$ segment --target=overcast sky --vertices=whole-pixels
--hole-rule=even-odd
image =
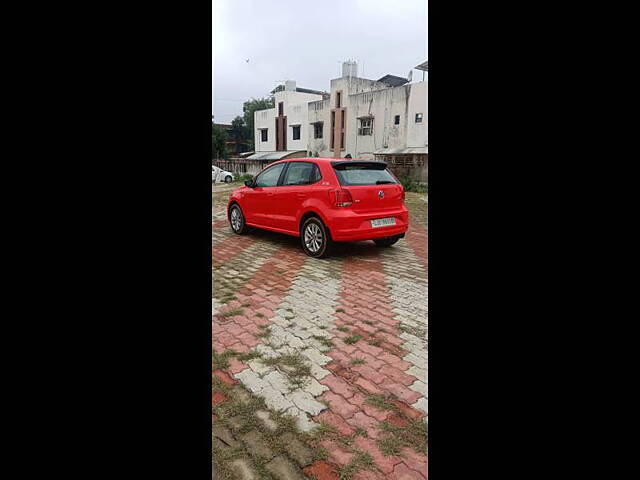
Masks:
[[[427,0],[213,0],[213,112],[216,122],[229,123],[237,115],[242,115],[242,103],[252,97],[266,97],[273,88],[286,79],[296,80],[298,87],[330,91],[330,79],[339,77],[340,62],[349,59],[358,61],[358,77],[377,79],[388,73],[405,77],[413,67],[427,60]],[[414,70],[414,79],[422,79],[422,72]]]

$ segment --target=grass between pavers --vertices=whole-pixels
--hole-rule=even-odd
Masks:
[[[218,315],[222,317],[230,317],[240,315],[244,312],[244,309],[237,307],[231,309],[224,312],[219,313]]]
[[[295,417],[286,415],[280,412],[268,408],[262,398],[254,395],[238,385],[231,387],[214,377],[213,386],[213,391],[222,393],[229,399],[215,407],[216,417],[213,421],[213,427],[220,426],[230,432],[237,444],[232,447],[214,437],[212,461],[217,480],[237,480],[231,465],[233,461],[240,459],[247,463],[254,473],[256,478],[262,480],[281,480],[266,469],[266,465],[273,457],[281,455],[287,458],[293,465],[297,465],[296,461],[291,455],[282,437],[289,433],[298,439],[300,443],[308,448],[309,457],[309,465],[317,460],[323,460],[327,458],[327,452],[321,449],[314,448],[309,441],[308,436],[297,428]],[[258,432],[264,445],[273,453],[272,457],[267,458],[250,449],[248,445],[242,441],[242,436],[254,430]],[[256,415],[258,411],[267,411],[271,420],[275,425],[275,429],[271,429]]]
[[[365,364],[365,360],[361,358],[355,358],[350,361],[351,366],[352,365],[360,365]]]
[[[381,394],[365,394],[365,402],[379,410],[396,411],[398,410],[397,406],[388,400],[386,396]]]
[[[266,366],[275,366],[280,372],[284,374],[293,389],[304,387],[310,381],[311,375],[310,365],[306,363],[303,356],[298,353],[288,354],[273,357],[263,357],[259,360]]]
[[[296,465],[296,461],[292,458],[283,439],[283,435],[290,433],[298,439],[300,443],[309,449],[310,459],[309,464],[319,460],[327,460],[329,453],[319,445],[325,439],[331,440],[354,455],[348,464],[336,467],[340,480],[350,480],[360,471],[365,469],[379,471],[369,454],[353,446],[355,439],[359,436],[367,436],[366,431],[359,426],[351,436],[341,435],[334,426],[322,423],[310,432],[301,432],[297,427],[295,417],[268,408],[262,398],[252,394],[239,385],[231,387],[214,376],[212,384],[213,390],[224,394],[229,399],[215,407],[216,417],[213,422],[214,427],[219,426],[237,434],[233,437],[239,444],[231,448],[218,439],[214,439],[213,458],[213,466],[218,480],[236,480],[231,463],[239,458],[245,461],[260,480],[278,480],[266,469],[266,465],[270,460],[250,450],[240,437],[255,430],[261,435],[264,445],[272,451],[274,456],[283,455]],[[270,429],[256,414],[260,410],[269,412],[269,416],[275,425],[275,429]]]
[[[354,447],[354,442],[357,436],[367,437],[367,433],[362,427],[357,427],[351,436],[341,435],[333,426],[322,423],[310,432],[298,432],[295,423],[295,418],[268,409],[260,397],[254,397],[248,406],[233,402],[233,390],[214,376],[212,386],[231,398],[231,403],[223,402],[222,408],[216,407],[220,415],[225,414],[246,417],[259,409],[270,410],[272,419],[279,425],[277,431],[281,434],[294,430],[299,439],[313,450],[315,460],[327,460],[328,452],[321,448],[320,442],[325,439],[331,440],[344,449],[354,455],[350,463],[337,467],[337,472],[341,480],[350,480],[362,469],[378,470],[367,453]],[[378,428],[382,436],[375,441],[385,456],[393,455],[402,457],[402,448],[409,447],[420,453],[427,455],[427,423],[422,419],[411,419],[391,401],[396,397],[364,393],[366,403],[382,411],[387,410],[404,419],[404,424],[399,426],[386,421],[380,423]],[[296,378],[310,376],[310,372],[300,355],[283,355],[279,357],[265,358],[259,353],[254,351],[242,355],[229,350],[221,354],[214,354],[214,365],[223,366],[231,356],[244,360],[258,358],[261,362],[277,367],[291,381],[289,375],[293,374],[293,386],[297,382]],[[246,433],[258,427],[263,433],[261,419],[248,417],[239,433]],[[270,473],[264,469],[264,462],[260,464],[260,458],[253,458],[253,465],[259,479],[272,480]],[[247,451],[224,451],[214,463],[243,457]],[[266,439],[266,444],[276,452],[281,452],[282,447],[276,438]],[[352,363],[358,364],[365,363],[363,359],[353,358]],[[233,477],[224,477],[224,468],[218,478],[225,480]]]
[[[311,366],[305,361],[305,357],[298,353],[281,355],[274,357],[267,357],[254,350],[243,354],[240,354],[230,349],[224,352],[219,354],[214,351],[212,364],[214,370],[219,369],[223,370],[229,368],[229,358],[234,357],[241,361],[245,362],[251,360],[258,359],[263,365],[275,367],[285,376],[289,383],[292,391],[298,388],[302,388],[308,384],[311,378]],[[261,327],[264,333],[255,336],[269,337],[271,333],[268,327]]]
[[[316,340],[322,344],[324,346],[329,348],[334,346],[334,345],[330,338],[318,335],[313,335],[312,338]]]
[[[400,426],[384,421],[379,425],[379,430],[384,436],[376,441],[378,446],[384,455],[391,455],[402,456],[400,450],[404,447],[408,447],[414,449],[417,453],[428,454],[428,427],[426,422],[422,419],[408,419],[408,423],[404,426]]]
[[[406,416],[387,396],[379,394],[365,394],[365,401],[366,403],[380,410],[392,411],[406,421],[406,425],[402,426],[395,425],[387,421],[383,421],[378,428],[383,436],[377,440],[378,446],[383,454],[389,456],[389,455],[402,456],[400,450],[404,447],[409,447],[413,449],[418,453],[427,454],[428,427],[426,422],[422,419],[413,419]]]
[[[381,344],[382,343],[380,339],[377,338],[372,336],[367,341],[367,343],[373,346],[379,347]]]
[[[362,451],[358,451],[347,465],[342,465],[337,468],[337,473],[340,479],[341,480],[351,480],[360,470],[378,470],[370,454]]]
[[[361,336],[357,334],[353,334],[343,339],[343,342],[347,344],[354,344],[363,338]]]
[[[267,338],[271,336],[272,334],[271,330],[268,326],[260,325],[259,327],[262,331],[254,336],[258,338]]]
[[[421,338],[425,338],[427,334],[427,330],[419,327],[415,327],[404,324],[400,323],[402,324],[397,325],[396,328],[401,331],[415,336]]]
[[[367,437],[367,433],[363,428],[357,427],[352,435],[347,436],[338,432],[336,428],[331,425],[323,423],[307,434],[309,444],[317,448],[322,440],[331,440],[348,452],[354,454],[349,464],[337,466],[337,473],[341,480],[351,480],[359,471],[364,470],[380,471],[369,454],[353,446],[356,438],[359,436]]]

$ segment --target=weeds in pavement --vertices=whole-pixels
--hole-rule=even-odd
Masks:
[[[306,446],[311,457],[311,462],[328,458],[326,450],[313,447],[308,440],[307,434],[300,432],[296,427],[296,418],[268,408],[261,397],[254,396],[240,386],[230,387],[219,381],[213,383],[213,391],[222,390],[229,399],[216,406],[216,417],[213,421],[214,433],[212,459],[216,480],[236,480],[237,471],[234,473],[233,462],[240,460],[253,470],[256,478],[262,480],[279,480],[279,477],[267,470],[266,466],[270,459],[263,457],[243,441],[243,436],[252,431],[256,431],[263,445],[277,455],[285,456],[295,463],[288,450],[288,446],[281,436],[290,433]],[[256,415],[260,412],[266,412],[271,422],[271,427]],[[232,437],[232,445],[227,444],[225,440],[228,436]]]
[[[360,365],[365,364],[365,360],[361,358],[355,358],[350,361],[351,365]]]
[[[384,395],[380,394],[365,394],[365,402],[370,405],[380,410],[396,411],[397,409],[396,405],[390,402]]]
[[[258,338],[266,338],[270,337],[272,333],[269,327],[266,327],[262,329],[262,332],[254,335]]]
[[[228,359],[231,357],[236,355],[236,352],[232,350],[228,350],[220,354],[213,352],[212,365],[214,370],[221,369],[223,370],[229,368],[229,364]]]
[[[427,332],[427,330],[419,327],[414,327],[404,324],[399,324],[396,328],[401,331],[415,336],[421,338],[426,338]]]
[[[340,480],[351,480],[360,470],[377,470],[377,469],[370,454],[362,451],[358,451],[347,465],[342,465],[337,468],[337,472]]]
[[[357,334],[354,334],[350,336],[343,339],[344,343],[349,344],[354,344],[363,338],[361,336]]]
[[[225,318],[240,315],[245,311],[241,308],[237,308],[237,307],[228,310],[219,314],[220,316]]]
[[[336,328],[338,329],[337,330],[341,331],[342,332],[347,332],[350,330],[346,327],[344,326],[340,326]]]
[[[379,347],[381,344],[381,340],[377,338],[373,337],[372,337],[366,342],[369,344],[373,346]]]
[[[385,436],[377,440],[380,450],[386,455],[399,455],[399,450],[403,447],[408,447],[412,448],[417,452],[427,455],[428,427],[426,422],[422,419],[407,419],[407,424],[403,426],[395,425],[386,421],[382,422],[378,428]]]
[[[323,336],[315,335],[311,337],[316,340],[322,344],[324,346],[330,348],[334,346],[333,342],[328,338]]]
[[[311,374],[310,366],[306,363],[303,356],[298,353],[282,355],[276,357],[264,358],[260,359],[265,366],[275,366],[286,376],[289,382],[294,389],[303,387],[309,382]]]

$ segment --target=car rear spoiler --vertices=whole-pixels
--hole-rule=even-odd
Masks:
[[[365,166],[372,167],[375,169],[383,170],[387,168],[387,163],[383,161],[373,161],[351,160],[344,160],[342,161],[332,161],[331,163],[334,168],[339,170],[346,166]]]

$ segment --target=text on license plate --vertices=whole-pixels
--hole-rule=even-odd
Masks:
[[[387,226],[396,225],[395,217],[391,217],[387,218],[377,219],[371,220],[371,224],[373,228]]]

